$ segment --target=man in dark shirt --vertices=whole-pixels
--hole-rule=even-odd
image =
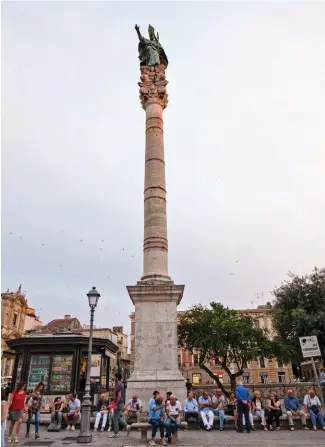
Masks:
[[[124,384],[121,382],[122,378],[122,374],[119,373],[115,375],[115,381],[114,400],[116,405],[114,409],[113,423],[114,429],[114,433],[109,438],[117,438],[119,429],[119,422],[125,429],[126,427],[128,436],[130,432],[130,425],[127,425],[124,419],[121,418],[121,413],[124,407]]]

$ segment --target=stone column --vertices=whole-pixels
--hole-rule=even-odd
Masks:
[[[158,390],[163,394],[171,390],[182,403],[186,396],[185,380],[179,370],[178,363],[177,316],[177,306],[182,298],[184,285],[175,285],[168,273],[168,254],[166,198],[163,122],[163,111],[167,105],[168,97],[166,89],[165,66],[160,66],[141,67],[140,98],[142,106],[146,113],[145,179],[144,192],[144,234],[143,257],[143,275],[136,285],[127,287],[128,292],[135,307],[135,343],[134,370],[127,383],[127,399],[137,392],[142,400],[145,412],[148,401],[152,396],[153,391]]]
[[[164,156],[163,111],[166,108],[168,100],[166,89],[167,82],[165,76],[165,67],[162,65],[149,67],[141,67],[140,98],[143,109],[146,111],[146,132],[145,165],[144,206],[144,218],[143,275],[141,279],[145,280],[158,277],[162,280],[170,280],[168,273],[168,251],[167,230],[166,197],[165,163]]]

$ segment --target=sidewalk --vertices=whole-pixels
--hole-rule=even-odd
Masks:
[[[293,432],[286,430],[275,432],[265,432],[259,430],[250,434],[238,434],[233,428],[223,430],[223,433],[216,429],[211,432],[202,432],[194,430],[190,430],[187,432],[179,432],[178,441],[171,445],[190,447],[194,446],[201,447],[208,447],[212,446],[223,447],[283,447],[287,446],[304,447],[325,447],[325,432],[319,430],[318,432],[297,430]],[[65,445],[72,447],[80,446],[82,444],[77,444],[76,439],[79,433],[78,431],[73,432],[64,430],[58,433],[48,433],[46,427],[41,427],[39,440],[33,439],[33,427],[31,431],[31,438],[27,439],[22,437],[19,445],[23,445],[27,447],[60,447]],[[149,444],[142,441],[138,432],[132,432],[128,438],[125,432],[119,433],[119,438],[111,439],[108,437],[111,433],[105,432],[92,433],[92,443],[87,445],[94,447],[110,446],[119,447],[135,447],[146,446]],[[25,434],[24,425],[22,426],[22,436]],[[160,445],[157,438],[157,446]]]

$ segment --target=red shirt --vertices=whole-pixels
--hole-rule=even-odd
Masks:
[[[12,395],[13,397],[12,403],[10,407],[10,411],[19,411],[24,410],[25,406],[26,393],[25,391],[21,393],[17,393],[17,391],[13,391]]]

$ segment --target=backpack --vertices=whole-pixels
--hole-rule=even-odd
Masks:
[[[41,404],[41,399],[40,395],[39,397],[34,394],[32,394],[29,398],[27,404],[28,410],[32,412],[32,413],[36,413],[40,408]]]

